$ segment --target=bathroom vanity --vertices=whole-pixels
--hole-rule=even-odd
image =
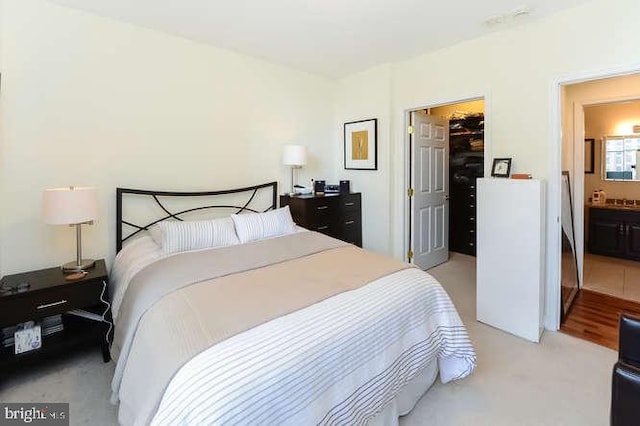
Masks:
[[[588,248],[591,253],[635,260],[640,260],[640,204],[625,201],[618,203],[609,203],[601,205],[589,205],[589,233]]]

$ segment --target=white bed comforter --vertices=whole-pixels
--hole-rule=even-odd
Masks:
[[[433,277],[414,268],[394,273],[357,290],[341,294],[307,308],[269,322],[226,340],[201,353],[184,366],[173,379],[167,389],[152,424],[240,424],[245,425],[364,424],[384,408],[406,384],[434,359],[438,360],[441,382],[447,382],[469,375],[475,366],[475,354],[464,327],[448,296]]]
[[[144,396],[144,386],[128,380],[132,385],[120,389],[120,381],[127,382],[127,377],[147,377],[156,370],[143,364],[128,362],[127,351],[118,357],[118,369],[123,377],[114,376],[114,400],[121,400],[120,421],[127,424],[234,424],[363,424],[377,414],[401,391],[402,387],[436,359],[438,363],[441,380],[447,382],[469,375],[475,366],[475,353],[460,319],[447,294],[433,277],[415,268],[408,268],[379,278],[362,287],[341,293],[307,307],[276,318],[225,339],[209,348],[201,350],[166,379],[168,383],[159,398]],[[194,336],[170,327],[161,339],[177,346],[194,346],[187,339]],[[144,359],[155,353],[150,340],[146,338]],[[154,313],[165,311],[162,298]],[[143,400],[147,411],[155,405],[152,411],[139,412]],[[163,351],[162,345],[157,345],[157,351]]]

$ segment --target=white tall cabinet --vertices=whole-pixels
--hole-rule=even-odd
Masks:
[[[543,330],[544,288],[545,266],[544,260],[545,234],[545,191],[544,182],[539,180],[522,180],[499,178],[482,178],[477,180],[477,320],[534,342],[538,342]]]

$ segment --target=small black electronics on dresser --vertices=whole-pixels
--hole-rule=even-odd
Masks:
[[[327,194],[335,194],[340,193],[340,187],[339,185],[331,184],[326,184],[324,189],[324,193]]]
[[[325,191],[325,181],[323,180],[315,180],[314,183],[314,193],[318,194],[320,193],[324,193]]]
[[[299,225],[308,229],[320,232],[355,245],[362,247],[361,193],[352,193],[344,194],[336,193],[321,195],[300,195],[291,197],[286,195],[280,197],[280,206],[289,206],[294,221]]]
[[[351,192],[350,189],[350,181],[348,180],[340,180],[339,185],[341,194],[348,194]]]

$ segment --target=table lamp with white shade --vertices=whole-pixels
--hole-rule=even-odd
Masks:
[[[77,272],[92,268],[95,264],[95,259],[82,259],[81,228],[81,224],[92,224],[97,214],[97,193],[95,188],[91,187],[72,187],[48,189],[44,190],[43,195],[43,218],[45,223],[53,225],[70,225],[76,227],[76,242],[77,246],[76,259],[61,266],[65,272]]]
[[[291,167],[291,194],[295,194],[295,188],[294,171],[307,164],[307,150],[306,146],[298,145],[285,145],[283,149],[282,162],[283,165],[287,165]]]

